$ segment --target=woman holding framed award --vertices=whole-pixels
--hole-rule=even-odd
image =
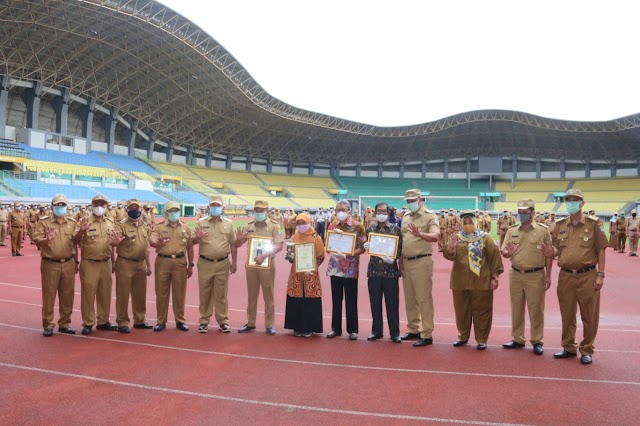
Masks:
[[[310,337],[315,333],[323,333],[322,302],[322,291],[318,268],[324,259],[324,245],[322,239],[311,226],[311,221],[308,213],[301,213],[296,216],[296,232],[288,243],[287,258],[292,264],[287,286],[287,295],[284,328],[294,330],[294,336]]]

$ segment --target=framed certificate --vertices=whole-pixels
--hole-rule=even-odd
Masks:
[[[316,266],[315,243],[305,243],[303,244],[295,244],[294,248],[294,252],[295,272],[312,272],[316,270]]]
[[[399,237],[391,235],[375,233],[370,233],[368,243],[369,241],[369,254],[373,256],[387,256],[393,259],[397,258],[397,254],[399,241]]]
[[[334,231],[328,230],[326,238],[326,251],[330,253],[337,252],[352,256],[355,250],[356,241],[357,235],[352,233],[338,233]]]
[[[270,251],[272,248],[273,242],[271,237],[259,237],[253,236],[249,238],[249,251],[247,257],[246,266],[249,267],[268,269],[270,266],[271,258],[267,257],[260,265],[256,264],[255,259],[258,256],[264,254],[264,252]]]

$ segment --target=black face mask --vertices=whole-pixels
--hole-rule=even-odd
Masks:
[[[141,215],[141,211],[139,210],[131,210],[133,211],[128,211],[128,216],[133,220],[134,220],[138,219]]]
[[[637,215],[636,213],[633,213],[632,216],[633,217],[635,218]]]

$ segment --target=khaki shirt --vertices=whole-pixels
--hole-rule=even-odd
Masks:
[[[559,251],[558,265],[562,268],[567,269],[580,269],[597,264],[598,260],[598,251],[607,247],[608,242],[604,232],[604,227],[601,221],[597,217],[582,215],[577,225],[572,224],[569,216],[557,221],[556,226],[552,234],[553,244]]]
[[[115,209],[114,212],[115,218],[115,222],[117,223],[121,222],[127,218],[128,216],[125,210],[121,208],[119,209]]]
[[[38,221],[38,210],[29,210],[28,213],[28,218],[30,223],[34,223]]]
[[[58,260],[72,258],[76,252],[76,246],[72,239],[80,227],[74,219],[63,217],[60,224],[54,216],[42,218],[36,225],[34,233],[34,240],[43,239],[47,238],[47,229],[54,228],[57,232],[56,237],[46,245],[41,247],[41,257],[44,257]]]
[[[80,244],[82,259],[103,260],[111,257],[112,252],[112,248],[110,244],[110,235],[114,230],[114,223],[110,218],[105,217],[101,220],[97,219],[93,214],[89,218],[90,226],[82,237]],[[80,226],[77,231],[80,232]]]
[[[9,218],[9,212],[5,209],[1,210],[0,211],[0,222],[7,222]]]
[[[519,245],[518,250],[511,259],[511,263],[516,269],[523,270],[544,267],[546,266],[545,258],[541,250],[541,246],[546,243],[551,243],[552,239],[550,233],[545,225],[533,222],[530,226],[517,225],[507,229],[501,250],[505,250],[509,241]]]
[[[233,227],[233,223],[229,219],[222,217],[217,217],[212,216],[201,220],[197,224],[207,235],[200,240],[199,255],[212,259],[220,259],[230,254],[230,245],[235,243],[236,237]],[[270,218],[266,220],[272,221]]]
[[[423,205],[416,213],[407,213],[403,216],[401,228],[403,241],[403,245],[402,249],[404,257],[412,257],[425,254],[432,254],[433,248],[433,243],[416,236],[408,230],[408,225],[413,222],[421,232],[428,233],[434,233],[439,235],[440,231],[437,217],[434,213],[427,211]]]
[[[498,219],[497,223],[498,229],[501,233],[507,232],[505,231],[512,225],[510,222],[510,218],[507,216],[502,216]]]
[[[453,261],[453,267],[451,271],[450,282],[450,288],[453,290],[491,290],[491,280],[492,276],[499,275],[504,271],[502,260],[498,249],[491,236],[487,234],[482,238],[482,259],[480,272],[479,276],[472,272],[469,267],[469,243],[462,240],[458,240],[455,253],[451,253],[446,249],[443,254],[445,258]]]
[[[10,220],[11,222],[11,226],[22,227],[24,226],[25,222],[25,217],[23,213],[19,211],[13,210],[9,215]]]
[[[626,227],[627,219],[625,218],[621,218],[621,217],[616,220],[616,232],[619,234],[625,234],[626,232]]]
[[[128,219],[116,224],[115,229],[118,234],[124,237],[124,239],[117,247],[117,255],[125,258],[137,260],[141,260],[145,259],[148,252],[149,242],[149,227],[140,220],[138,225],[134,220]]]
[[[640,230],[640,218],[637,217],[635,218],[632,217],[627,220],[627,231],[636,231]]]
[[[151,235],[154,240],[161,238],[168,239],[167,243],[163,246],[155,249],[158,254],[169,255],[177,255],[185,253],[187,246],[191,243],[193,236],[192,231],[186,223],[179,221],[173,226],[169,220],[165,220],[154,226]]]

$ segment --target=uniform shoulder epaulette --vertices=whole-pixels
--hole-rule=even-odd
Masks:
[[[599,217],[590,215],[585,216],[589,219],[593,220],[594,221],[599,221],[600,219]]]
[[[279,226],[279,221],[272,219],[270,219],[271,222],[275,224],[278,224]]]
[[[508,229],[513,228],[519,227],[521,224],[519,223],[512,225],[508,227]]]
[[[541,222],[537,222],[537,226],[538,225],[546,229],[547,227],[548,229],[548,225],[545,224]]]
[[[40,220],[44,220],[49,219],[49,216],[43,216],[45,217],[41,217]],[[69,220],[73,220],[74,222],[76,221],[72,219],[74,218],[68,218]]]
[[[202,218],[198,219],[199,223],[200,221],[204,221],[208,219],[210,217],[208,216],[203,216],[205,217],[200,217]]]
[[[248,225],[251,225],[256,223],[256,220],[254,219],[250,221],[246,224]]]
[[[105,216],[105,220],[107,220],[113,222],[114,222],[114,219],[110,218],[112,217]]]
[[[120,223],[123,224],[127,222],[127,219],[122,219],[116,223]]]
[[[222,217],[222,219],[223,221],[232,222],[232,220],[226,217]]]
[[[411,214],[412,213],[408,211],[406,212],[405,213],[403,216],[407,216]]]
[[[570,216],[565,216],[565,217],[558,219],[556,219],[555,223],[559,223],[563,221],[568,220]]]

